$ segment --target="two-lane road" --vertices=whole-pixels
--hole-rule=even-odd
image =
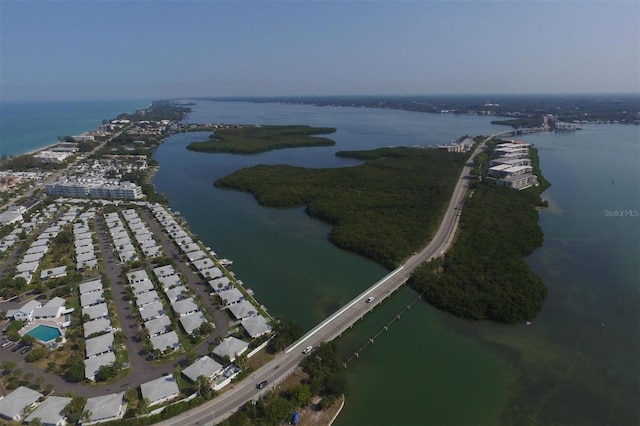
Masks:
[[[452,244],[458,224],[461,207],[471,178],[470,174],[473,167],[473,159],[477,153],[484,149],[484,144],[491,139],[510,132],[499,132],[485,139],[476,149],[463,169],[461,173],[440,226],[430,243],[418,253],[412,256],[402,265],[359,295],[342,308],[311,330],[279,355],[241,382],[235,384],[232,389],[202,405],[171,419],[158,423],[165,426],[180,426],[209,424],[214,421],[219,422],[233,414],[241,405],[260,396],[285,378],[294,370],[304,357],[302,350],[307,346],[316,346],[334,339],[340,335],[408,280],[412,273],[425,262],[442,255]],[[268,385],[260,391],[256,385],[264,380],[268,380]],[[369,304],[366,300],[370,297],[375,298]]]

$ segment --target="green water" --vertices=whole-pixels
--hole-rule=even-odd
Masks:
[[[511,424],[639,424],[638,347],[639,235],[639,218],[606,216],[605,211],[639,209],[640,139],[637,126],[585,126],[585,130],[571,134],[543,134],[525,138],[540,148],[541,168],[553,185],[545,194],[552,207],[541,212],[540,224],[545,234],[545,244],[526,260],[550,289],[541,314],[528,326],[465,322],[419,302],[349,364],[346,405],[336,425]],[[212,181],[237,169],[259,163],[286,163],[310,167],[339,167],[358,163],[333,157],[337,149],[364,149],[390,145],[423,145],[445,142],[465,134],[489,134],[497,131],[485,118],[411,113],[401,111],[224,102],[199,104],[188,121],[273,124],[304,124],[336,127],[336,147],[276,151],[252,157],[193,153],[183,147],[207,135],[186,134],[173,136],[155,153],[162,166],[153,184],[168,195],[171,207],[184,215],[195,233],[222,256],[234,260],[233,270],[275,317],[292,318],[309,329],[386,273],[384,269],[374,263],[331,246],[327,240],[328,226],[305,216],[303,209],[283,210],[261,208],[250,195],[213,188]],[[345,358],[359,348],[414,297],[412,290],[404,288],[343,336],[339,343]]]

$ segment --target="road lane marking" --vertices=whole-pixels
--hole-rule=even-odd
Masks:
[[[404,264],[382,279],[376,284],[364,292],[347,305],[337,312],[332,315],[317,326],[306,335],[302,337],[299,341],[285,351],[286,355],[295,349],[308,339],[324,328],[324,327],[332,322],[336,318],[352,307],[354,305],[359,302],[370,293],[375,290],[399,272],[405,268]]]

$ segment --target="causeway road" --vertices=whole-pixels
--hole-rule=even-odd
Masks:
[[[477,146],[461,173],[440,226],[430,243],[423,249],[406,260],[406,262],[359,295],[346,305],[314,328],[265,365],[240,382],[233,384],[232,388],[208,402],[170,419],[157,423],[164,426],[208,425],[217,423],[229,417],[246,402],[260,398],[263,394],[273,389],[283,380],[292,373],[305,356],[313,356],[313,352],[307,355],[301,353],[306,346],[315,347],[325,342],[329,342],[339,336],[407,281],[413,272],[423,263],[443,255],[449,248],[453,242],[458,225],[460,213],[466,192],[472,179],[471,172],[475,155],[485,149],[486,142],[493,138],[509,132],[501,132],[490,136]],[[262,389],[257,389],[257,384],[266,380],[268,384]],[[370,296],[374,298],[371,302],[367,303]]]

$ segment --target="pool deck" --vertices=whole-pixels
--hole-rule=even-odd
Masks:
[[[34,320],[19,330],[19,335],[23,336],[37,327],[43,325],[55,328],[60,332],[60,336],[64,340],[60,343],[64,343],[66,341],[64,332],[62,326],[58,322],[50,320]],[[37,341],[44,344],[48,344],[52,340],[45,342],[40,340],[36,338]]]

